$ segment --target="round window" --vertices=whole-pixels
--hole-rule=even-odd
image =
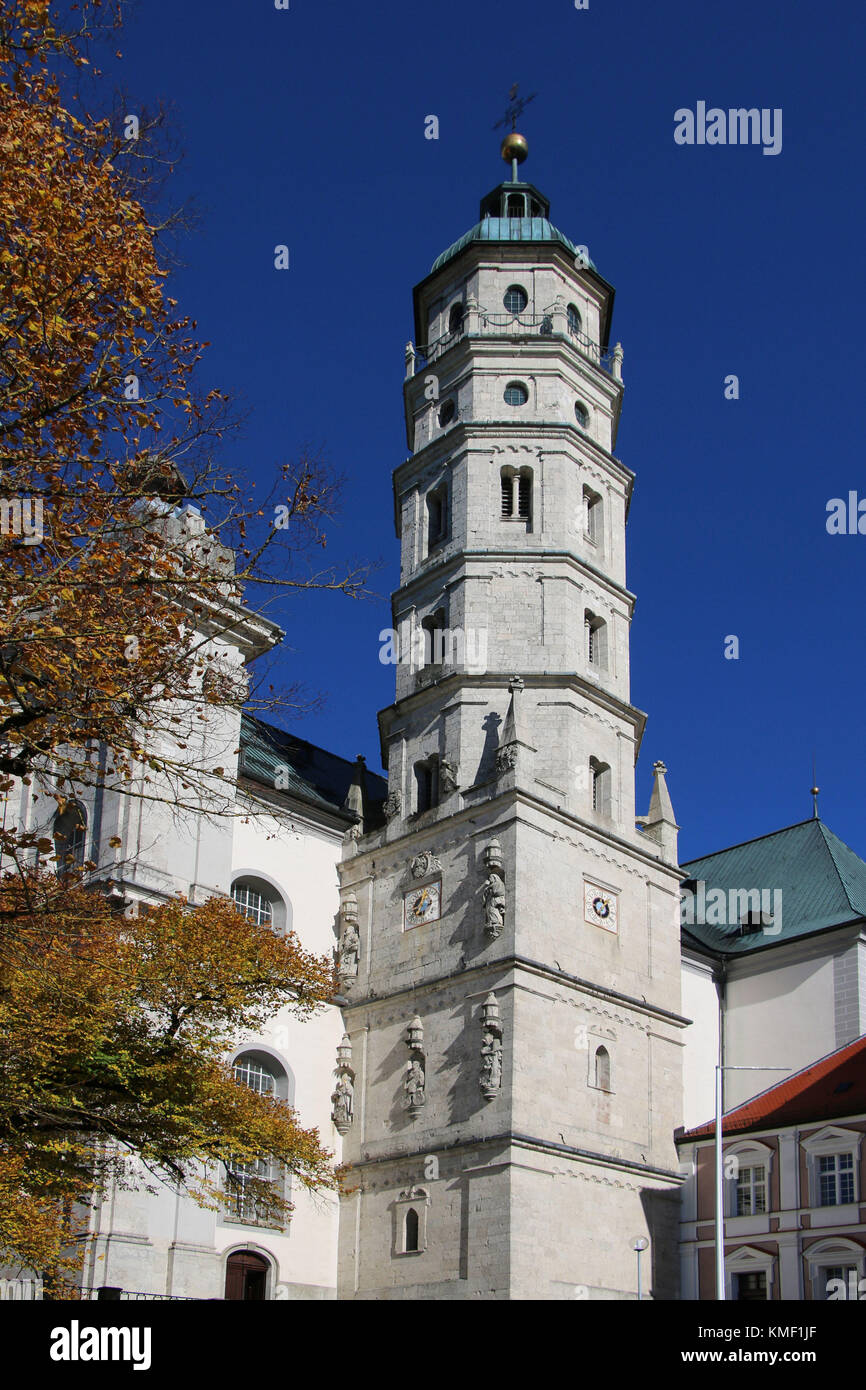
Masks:
[[[507,403],[512,406],[522,406],[528,401],[528,392],[526,386],[519,382],[512,382],[507,385],[504,394],[504,398]]]
[[[528,301],[528,297],[526,292],[520,285],[511,285],[507,290],[504,296],[504,304],[507,311],[511,314],[516,315],[522,313],[526,308]]]

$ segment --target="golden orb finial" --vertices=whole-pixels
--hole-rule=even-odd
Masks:
[[[501,157],[506,163],[517,164],[524,162],[528,154],[528,142],[524,136],[513,130],[503,139],[501,147]]]

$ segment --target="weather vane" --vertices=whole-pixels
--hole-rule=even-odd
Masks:
[[[510,123],[512,133],[516,130],[516,123],[517,119],[525,108],[535,97],[538,93],[533,93],[527,97],[519,98],[517,94],[519,84],[515,83],[509,91],[509,102],[504,117],[493,126],[494,131]]]

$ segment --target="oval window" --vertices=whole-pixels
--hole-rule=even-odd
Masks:
[[[504,394],[504,400],[510,405],[515,407],[524,405],[528,399],[528,392],[526,387],[522,383],[516,382],[512,382],[507,385]]]
[[[522,313],[526,308],[528,301],[528,297],[526,291],[520,285],[511,285],[507,290],[504,296],[504,304],[507,311],[511,314],[516,315]]]

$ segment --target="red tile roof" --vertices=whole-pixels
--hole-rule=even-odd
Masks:
[[[775,1085],[723,1116],[723,1135],[729,1135],[757,1129],[776,1129],[795,1124],[819,1123],[847,1116],[866,1114],[866,1034]],[[715,1120],[710,1121],[677,1135],[677,1143],[714,1135]]]

